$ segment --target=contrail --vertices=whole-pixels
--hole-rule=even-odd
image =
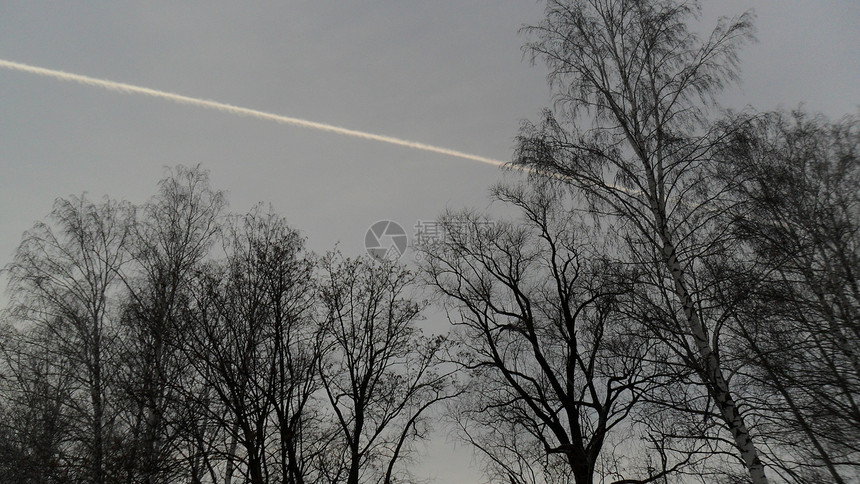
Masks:
[[[295,118],[203,99],[195,98],[158,90],[55,70],[0,59],[0,67],[16,71],[97,87],[128,94],[137,94],[164,99],[178,103],[201,107],[218,111],[272,121],[283,124],[307,128],[417,149],[503,167],[505,162],[450,149],[402,139],[334,126],[328,124]]]

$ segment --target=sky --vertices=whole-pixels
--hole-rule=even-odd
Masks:
[[[307,0],[240,2],[214,1],[121,1],[60,2],[0,1],[0,59],[116,81],[448,148],[509,162],[518,128],[522,119],[534,119],[551,100],[542,65],[532,67],[522,54],[519,27],[541,20],[543,4],[532,0],[337,1]],[[307,236],[310,249],[323,252],[337,244],[349,256],[362,253],[367,229],[378,220],[396,220],[411,237],[418,221],[432,220],[445,208],[488,207],[487,189],[505,177],[497,167],[442,155],[238,116],[0,69],[0,266],[10,261],[22,233],[50,211],[54,198],[86,193],[95,200],[106,195],[139,203],[152,195],[167,166],[200,164],[210,171],[213,187],[227,190],[232,211],[244,212],[257,202],[268,203]],[[742,84],[725,92],[720,98],[724,107],[765,110],[802,107],[835,118],[860,112],[860,3],[855,0],[731,0],[703,2],[702,26],[712,26],[719,16],[732,16],[754,8],[759,41],[742,52]],[[415,472],[442,482],[479,482],[466,447],[437,437],[427,448],[428,459]]]

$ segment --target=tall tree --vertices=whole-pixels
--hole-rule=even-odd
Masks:
[[[606,222],[617,224],[628,245],[628,256],[649,275],[648,287],[660,324],[655,327],[683,363],[690,366],[716,408],[719,419],[753,483],[767,483],[761,456],[721,360],[721,318],[711,311],[709,288],[700,286],[698,275],[704,261],[720,247],[719,228],[710,204],[724,193],[710,183],[704,168],[712,154],[714,142],[707,116],[717,94],[737,77],[737,50],[752,38],[752,19],[750,13],[720,23],[703,41],[687,27],[698,13],[698,3],[669,0],[632,1],[622,0],[548,0],[545,21],[525,30],[532,38],[525,48],[535,58],[546,62],[558,107],[557,113],[547,111],[541,125],[524,124],[515,163],[546,174],[576,190]]]
[[[51,351],[62,355],[82,371],[77,375],[79,391],[68,404],[78,412],[78,418],[87,423],[79,441],[85,450],[82,457],[88,470],[86,480],[100,484],[106,481],[105,449],[106,433],[110,432],[109,420],[106,416],[108,394],[106,379],[111,370],[106,370],[112,343],[117,329],[115,316],[111,312],[117,304],[112,299],[120,282],[120,271],[128,258],[130,207],[110,200],[95,205],[84,197],[57,200],[51,213],[51,224],[40,223],[26,233],[12,264],[8,267],[16,314],[22,320],[34,326],[33,332],[54,336]]]
[[[443,337],[425,338],[416,326],[422,306],[408,295],[415,276],[396,263],[369,258],[349,259],[333,252],[322,260],[319,292],[324,356],[320,361],[320,378],[332,412],[336,434],[327,458],[326,479],[331,482],[392,484],[401,480],[399,464],[408,454],[411,442],[427,437],[426,412],[435,404],[451,397],[450,372],[441,364],[439,356],[445,342]]]
[[[460,424],[468,439],[486,456],[494,479],[515,482],[573,482],[585,484],[614,478],[628,483],[657,481],[690,462],[683,460],[658,464],[641,459],[641,468],[627,468],[605,451],[632,430],[631,414],[643,394],[660,383],[646,363],[652,350],[639,336],[641,324],[624,309],[632,293],[633,275],[607,258],[597,231],[583,222],[571,205],[571,197],[555,186],[496,187],[495,197],[517,208],[523,219],[517,222],[496,221],[468,212],[448,215],[440,220],[445,232],[444,243],[427,246],[424,269],[429,281],[444,298],[461,345],[460,363],[470,378],[471,396],[460,405]]]
[[[857,430],[860,426],[860,325],[860,191],[860,120],[855,115],[833,123],[821,117],[798,112],[735,116],[727,121],[731,132],[718,156],[712,175],[728,184],[734,201],[724,220],[736,236],[735,256],[717,271],[728,272],[737,284],[724,290],[722,305],[731,309],[735,331],[745,352],[754,357],[749,372],[761,392],[754,406],[773,445],[779,447],[779,464],[787,478],[799,482],[847,482],[858,479],[860,450]]]
[[[316,373],[320,354],[311,312],[314,299],[312,272],[313,264],[305,250],[302,237],[277,215],[260,213],[259,207],[244,217],[237,217],[226,232],[227,260],[222,264],[212,264],[195,278],[192,303],[187,316],[193,329],[183,335],[183,351],[205,387],[210,390],[212,403],[200,402],[203,409],[233,439],[244,448],[243,468],[250,482],[261,483],[273,480],[293,484],[313,481],[311,466],[322,439],[314,433],[315,416],[313,395],[320,385]],[[230,462],[232,471],[238,462]]]
[[[189,300],[188,288],[193,272],[207,255],[219,229],[218,223],[225,205],[223,194],[210,188],[208,173],[199,167],[191,168],[179,166],[160,181],[158,194],[140,209],[140,217],[135,223],[132,254],[136,276],[126,279],[129,300],[125,310],[125,390],[132,447],[128,456],[128,481],[162,482],[181,471],[177,456],[177,446],[182,436],[176,432],[181,424],[173,419],[179,415],[178,400],[174,398],[188,373],[177,346],[181,332],[186,330],[179,316]]]

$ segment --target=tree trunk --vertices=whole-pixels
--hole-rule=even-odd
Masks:
[[[768,480],[765,474],[764,467],[758,455],[755,445],[732,396],[719,364],[719,362],[710,345],[704,328],[695,309],[695,304],[684,283],[684,274],[676,255],[676,251],[664,223],[659,235],[662,241],[664,262],[672,276],[676,295],[682,303],[683,313],[699,354],[701,368],[700,375],[704,379],[706,386],[733,438],[735,444],[754,484],[767,484]]]
[[[103,432],[104,408],[102,396],[101,363],[101,338],[99,332],[100,330],[97,323],[93,329],[93,351],[92,382],[90,391],[91,401],[93,408],[93,420],[92,424],[93,438],[93,449],[92,476],[94,484],[103,484],[105,480],[104,477],[104,467]]]
[[[347,484],[359,484],[360,468],[360,457],[356,442],[356,445],[351,446],[350,452],[351,450],[350,467],[349,472],[347,480]]]
[[[228,452],[225,473],[225,484],[232,484],[232,478],[234,470],[234,461],[238,444],[238,439],[236,435],[238,431],[238,425],[234,424],[230,446]]]
[[[568,453],[569,460],[573,474],[575,484],[593,484],[593,466],[588,461],[586,456],[582,455],[577,455],[573,453]]]
[[[262,464],[262,458],[260,454],[260,449],[256,448],[253,444],[248,447],[248,468],[251,484],[265,484],[266,482],[263,475]]]

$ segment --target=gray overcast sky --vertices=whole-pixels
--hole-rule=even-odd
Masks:
[[[48,2],[29,0],[0,2],[0,58],[423,142],[508,161],[520,119],[533,118],[550,102],[542,66],[531,67],[521,58],[519,26],[540,21],[543,4],[529,0],[339,1],[300,0],[279,2],[149,1]],[[152,194],[165,166],[201,163],[212,172],[213,186],[229,191],[232,210],[244,211],[257,201],[269,202],[308,236],[311,248],[322,252],[338,241],[349,255],[361,252],[365,230],[377,219],[398,220],[411,235],[414,221],[432,219],[445,207],[486,206],[487,188],[501,177],[495,167],[454,158],[179,105],[162,100],[131,96],[0,69],[0,265],[9,261],[23,231],[49,212],[54,198],[84,192],[141,202]],[[760,110],[804,106],[832,117],[857,113],[860,102],[860,2],[853,0],[704,1],[703,24],[711,27],[718,16],[756,9],[759,42],[743,51],[743,85],[722,96],[726,107],[753,106]],[[439,482],[475,482],[476,473],[453,470],[468,464],[468,451],[437,443],[422,473],[439,476]]]

